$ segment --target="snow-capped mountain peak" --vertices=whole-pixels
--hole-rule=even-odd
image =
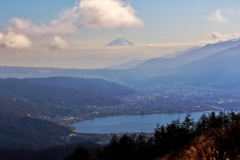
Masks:
[[[118,38],[105,45],[106,46],[112,47],[113,46],[130,46],[135,45],[133,43],[129,41],[124,38]]]

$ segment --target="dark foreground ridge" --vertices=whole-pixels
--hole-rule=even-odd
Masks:
[[[49,159],[56,160],[60,159],[71,160],[75,160],[79,159],[84,160],[141,160],[151,160],[186,159],[236,159],[240,154],[240,140],[239,136],[240,132],[240,114],[236,114],[235,112],[228,112],[230,113],[221,112],[217,114],[212,112],[207,115],[203,114],[197,122],[194,122],[190,114],[187,114],[183,122],[180,122],[179,119],[173,121],[165,126],[161,126],[157,125],[152,136],[147,136],[143,133],[137,135],[135,134],[126,134],[121,137],[113,136],[109,144],[105,146],[100,146],[90,143],[85,143],[65,146],[61,146],[37,151],[5,149],[0,150],[0,158],[3,158],[7,160],[11,160],[15,158],[27,160],[32,158],[36,155],[39,155],[43,159]]]

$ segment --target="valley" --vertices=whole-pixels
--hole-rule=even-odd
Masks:
[[[140,91],[130,96],[120,98],[124,103],[120,105],[112,106],[88,106],[87,108],[83,107],[71,107],[71,111],[70,111],[68,116],[44,117],[40,117],[66,126],[80,121],[89,120],[97,118],[110,116],[129,115],[144,115],[155,114],[178,113],[187,113],[207,111],[232,111],[239,111],[240,100],[239,99],[240,96],[237,91],[233,92],[226,92],[222,90],[216,91],[212,90],[212,91],[201,89],[194,88],[170,89],[165,90],[161,89],[157,91],[155,89],[151,91],[147,90]]]
[[[188,113],[229,111],[240,112],[240,106],[239,65],[238,61],[240,40],[229,41],[213,44],[186,50],[169,58],[163,57],[141,61],[131,61],[123,64],[111,66],[101,69],[75,69],[43,68],[0,66],[0,109],[0,116],[2,120],[1,136],[4,138],[0,139],[1,148],[12,148],[41,149],[59,145],[90,142],[94,145],[105,145],[109,143],[113,134],[81,133],[74,132],[75,128],[71,125],[75,123],[105,117],[140,115],[164,114],[179,113]],[[122,137],[125,133],[116,133],[116,137]],[[154,133],[146,133],[147,137],[151,138]],[[11,141],[6,141],[8,138],[17,140]],[[41,128],[34,128],[37,124]],[[182,60],[188,57],[187,62]]]

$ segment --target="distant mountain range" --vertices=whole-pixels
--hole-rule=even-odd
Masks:
[[[239,46],[233,47],[223,51],[218,52],[212,55],[205,58],[189,64],[184,66],[179,69],[178,74],[187,74],[189,78],[186,83],[189,84],[210,85],[215,87],[226,88],[231,88],[240,87],[240,44]],[[193,79],[191,80],[195,82],[194,83],[189,80]],[[197,78],[200,76],[202,78]]]
[[[165,57],[155,58],[151,59],[134,67],[134,69],[148,69],[152,70],[167,69],[179,67],[187,64],[201,59],[211,55],[220,51],[222,51],[240,45],[240,39],[236,40],[232,40],[221,42],[220,42],[213,44],[209,44],[204,46],[200,48],[194,49],[183,53],[172,58],[163,58]]]
[[[124,38],[118,38],[116,39],[105,45],[105,46],[109,47],[120,46],[130,46],[135,45],[133,43],[129,41]]]
[[[137,66],[138,66],[144,65],[144,62],[149,61],[148,59],[146,60],[133,60],[117,65],[112,65],[105,68],[106,69],[126,69],[124,70],[128,69],[128,70],[130,69],[137,68]],[[182,51],[175,52],[170,54],[167,54],[161,57],[162,58],[172,58],[184,53],[187,52],[200,48],[199,46],[197,47],[189,48],[189,49]]]
[[[130,61],[121,65],[111,66],[108,68],[115,69],[127,69],[135,75],[128,75],[129,79],[134,76],[136,81],[141,80],[142,85],[147,85],[145,84],[154,85],[157,83],[172,84],[178,83],[176,84],[181,84],[193,86],[200,86],[230,89],[240,88],[240,39],[234,39],[236,40],[231,40],[219,42],[214,44],[208,44],[202,47],[191,48],[185,51],[177,52],[170,55],[146,60],[142,62],[138,61]],[[142,76],[142,77],[136,75],[138,74]],[[132,78],[132,84],[134,81]]]
[[[198,60],[189,63],[181,66],[172,70],[171,69],[172,73],[170,75],[166,75],[153,78],[155,82],[174,83],[178,81],[182,82],[186,85],[201,86],[208,86],[213,87],[230,89],[231,88],[239,88],[240,86],[240,44],[236,46],[235,45],[237,41],[228,41],[227,43],[232,42],[235,47],[231,47],[227,49],[220,51]],[[217,43],[220,44],[222,43]]]

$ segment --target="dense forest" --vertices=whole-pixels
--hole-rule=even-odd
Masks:
[[[147,137],[144,133],[136,135],[137,134],[126,134],[121,137],[113,136],[109,144],[102,149],[88,150],[82,147],[78,147],[66,160],[76,160],[74,159],[88,160],[138,160],[183,159],[222,159],[236,159],[240,157],[240,115],[233,112],[226,113],[222,111],[219,113],[212,112],[207,115],[203,114],[200,119],[196,122],[192,119],[190,114],[187,114],[185,118],[181,123],[179,119],[173,121],[165,126],[157,125],[152,137]]]

